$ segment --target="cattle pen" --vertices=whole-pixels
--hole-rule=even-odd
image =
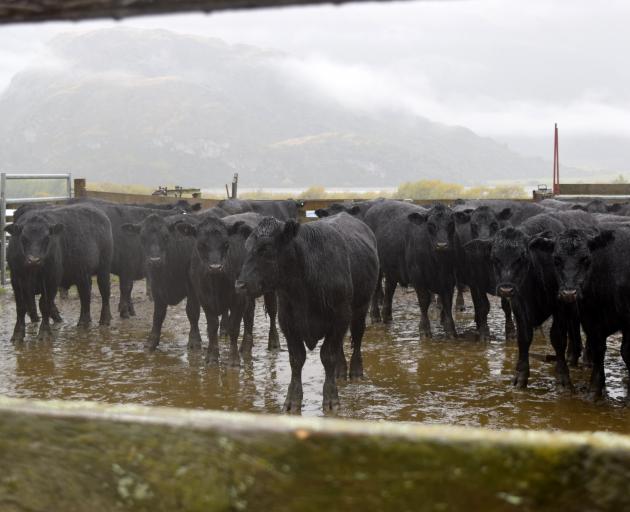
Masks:
[[[58,510],[83,510],[88,500],[92,510],[317,510],[333,504],[351,511],[383,509],[424,510],[480,509],[487,510],[597,510],[624,509],[630,506],[625,484],[630,472],[630,442],[627,436],[611,433],[573,433],[509,429],[509,424],[526,426],[517,413],[503,422],[488,424],[502,429],[363,420],[265,415],[242,412],[208,411],[134,404],[114,405],[74,400],[85,393],[71,392],[52,395],[71,399],[43,401],[9,397],[0,399],[0,459],[6,470],[0,484],[0,502],[6,510],[43,510],[54,504]],[[74,195],[120,203],[169,203],[173,198],[89,191],[84,179],[74,179]],[[52,375],[46,365],[31,375],[30,362],[18,354],[17,366],[27,379],[39,374],[45,379]],[[576,424],[564,423],[565,427],[578,429],[596,426],[585,411]],[[306,211],[329,207],[333,200],[310,200],[301,208]],[[624,411],[620,411],[613,430],[624,431]],[[268,361],[257,355],[253,373],[259,373]],[[195,198],[205,209],[215,206],[219,200]],[[517,393],[509,398],[517,409],[526,405]],[[107,396],[106,402],[126,401],[126,393]],[[490,345],[486,357],[496,358],[498,344]],[[143,403],[162,403],[147,396],[132,398]],[[50,395],[29,385],[35,398]],[[388,417],[374,408],[367,418]],[[372,358],[384,356],[375,352],[365,356],[368,369]],[[91,334],[74,342],[91,344]],[[184,388],[194,382],[181,375]],[[404,329],[392,339],[410,336]],[[274,400],[262,410],[275,410]],[[190,360],[190,368],[196,373],[197,362]],[[400,351],[399,340],[389,350]],[[200,405],[186,400],[174,403]],[[398,419],[411,420],[403,414]]]
[[[84,333],[68,325],[56,328],[59,340],[9,344],[9,322],[16,314],[8,293],[0,295],[0,374],[5,376],[0,383],[0,511],[221,511],[422,511],[479,510],[487,511],[630,510],[630,420],[627,405],[625,370],[618,362],[609,376],[614,397],[605,404],[589,402],[580,388],[577,397],[554,391],[545,354],[540,354],[534,370],[539,383],[527,392],[507,390],[515,348],[504,339],[481,343],[438,338],[426,343],[418,343],[415,295],[405,292],[398,298],[400,325],[390,329],[379,325],[368,337],[365,357],[368,376],[378,364],[393,370],[363,384],[342,387],[346,417],[315,417],[315,402],[307,402],[304,417],[279,415],[281,388],[289,382],[279,367],[290,365],[286,351],[270,355],[260,347],[267,316],[261,307],[256,312],[257,343],[252,364],[241,370],[207,370],[198,354],[190,354],[179,341],[188,334],[177,325],[187,319],[181,307],[167,326],[166,349],[148,355],[137,343],[150,324],[133,327],[121,319],[111,327],[94,326]],[[19,0],[0,3],[0,23],[120,18],[135,15],[328,3],[321,0],[91,0],[63,1]],[[68,176],[68,197],[100,199],[121,204],[170,204],[173,198],[91,191],[84,180]],[[557,193],[580,197],[630,195],[630,185],[558,184]],[[309,213],[344,200],[304,200],[299,222],[309,221]],[[151,306],[143,290],[137,291],[138,311],[148,317]],[[31,202],[5,198],[3,174],[2,229],[7,207]],[[493,336],[503,332],[502,318],[490,321]],[[456,409],[464,402],[474,403],[475,410],[467,416]],[[204,209],[216,206],[217,199],[194,198]],[[310,393],[320,382],[309,373],[305,387]],[[472,331],[472,314],[469,310],[460,315]],[[534,348],[539,352],[549,343],[540,335]],[[66,307],[75,314],[77,297],[69,298]],[[2,281],[4,286],[5,242],[2,234]],[[228,400],[216,401],[218,392],[231,392]],[[436,381],[426,384],[421,375],[436,375]],[[373,397],[369,410],[356,405]],[[50,197],[38,201],[62,202],[66,197]],[[464,397],[461,381],[473,383]],[[455,350],[442,364],[438,357]],[[424,206],[437,200],[412,201]],[[450,408],[444,399],[453,396]]]

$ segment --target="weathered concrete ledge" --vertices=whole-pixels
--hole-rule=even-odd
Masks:
[[[58,401],[42,402],[0,398],[0,510],[82,511],[129,510],[139,511],[214,510],[308,511],[517,510],[626,510],[630,508],[630,437],[602,433],[580,434],[521,431],[496,431],[458,427],[246,414]]]

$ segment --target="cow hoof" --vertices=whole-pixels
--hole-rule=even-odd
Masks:
[[[382,321],[382,319],[380,315],[371,315],[370,317],[371,321],[374,324],[383,322]]]
[[[323,408],[324,412],[333,412],[331,413],[337,412],[340,406],[340,402],[338,397],[333,397],[331,398],[325,398],[323,402]]]
[[[187,345],[187,349],[190,350],[201,350],[202,344],[201,345],[201,340],[189,340]]]
[[[159,343],[159,339],[157,337],[150,335],[144,345],[146,350],[150,352],[151,352],[155,351]]]
[[[560,390],[564,390],[571,391],[573,388],[570,378],[570,375],[567,373],[558,373],[556,376],[556,385]]]
[[[527,387],[528,381],[528,377],[526,374],[519,372],[519,374],[518,372],[513,380],[513,385],[518,389],[526,389]]]
[[[363,368],[362,366],[354,367],[353,368],[351,364],[351,367],[349,375],[351,381],[356,381],[360,380],[364,377]]]
[[[11,338],[10,341],[12,343],[20,343],[24,341],[25,337],[25,332],[20,332],[18,333],[14,333]]]
[[[39,341],[43,342],[47,342],[52,341],[53,337],[52,331],[48,330],[40,330],[37,337]]]
[[[29,315],[30,320],[32,323],[41,321],[40,320],[40,317],[37,315]]]
[[[130,317],[129,312],[126,310],[121,310],[120,313],[120,318],[123,319],[129,319]]]
[[[281,347],[279,339],[279,336],[277,332],[271,332],[269,333],[268,342],[268,350],[272,351],[279,350],[280,350]]]
[[[99,321],[99,325],[102,326],[110,326],[112,318],[111,315],[107,315],[109,316],[102,317]]]
[[[219,357],[218,353],[207,353],[206,355],[205,362],[207,366],[217,366],[219,363]]]
[[[288,397],[286,401],[285,399],[284,408],[284,412],[288,413],[289,414],[300,414],[301,412],[302,401],[301,400],[293,399],[288,399]]]
[[[237,355],[231,355],[228,360],[228,366],[231,368],[236,368],[234,369],[240,368],[241,364],[240,357]]]

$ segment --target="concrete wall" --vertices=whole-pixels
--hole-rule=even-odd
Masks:
[[[236,510],[333,512],[478,510],[483,511],[538,510],[545,511],[630,510],[630,438],[606,434],[577,434],[522,431],[490,431],[482,429],[262,415],[69,402],[37,402],[0,397],[0,511],[78,511],[232,511]]]

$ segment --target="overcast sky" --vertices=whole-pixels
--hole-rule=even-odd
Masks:
[[[232,43],[245,43],[281,50],[295,57],[290,64],[301,75],[334,96],[358,108],[407,108],[436,121],[467,126],[483,136],[548,136],[557,120],[565,134],[592,134],[630,137],[630,65],[627,58],[630,45],[630,3],[626,0],[521,0],[410,2],[254,10],[208,15],[198,14],[135,18],[121,22],[91,22],[0,27],[0,90],[7,86],[12,76],[35,59],[42,58],[46,41],[61,32],[116,26],[163,28],[178,32],[218,37]]]

